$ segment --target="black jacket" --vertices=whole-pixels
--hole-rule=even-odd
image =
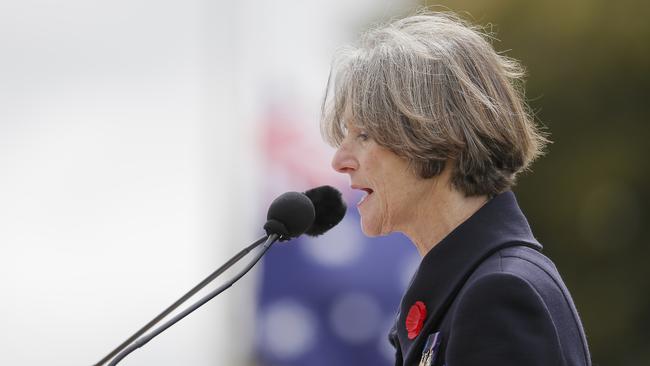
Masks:
[[[473,366],[533,366],[537,365],[558,366],[591,365],[589,352],[581,322],[569,293],[553,263],[539,251],[542,247],[533,236],[512,192],[505,192],[492,199],[433,248],[423,259],[402,301],[397,319],[389,337],[396,350],[396,365],[418,365],[424,357],[423,365]]]

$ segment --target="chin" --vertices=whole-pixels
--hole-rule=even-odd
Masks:
[[[376,237],[382,235],[379,232],[375,231],[370,231],[362,227],[362,231],[365,236],[370,237]]]
[[[365,235],[369,237],[375,237],[383,235],[381,228],[377,225],[370,220],[366,220],[372,222],[366,222],[362,217],[361,219],[361,229],[364,234]]]

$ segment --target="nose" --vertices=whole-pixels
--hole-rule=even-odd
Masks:
[[[340,173],[350,173],[358,169],[358,162],[354,155],[345,145],[340,145],[333,157],[331,164],[332,168],[336,171]]]

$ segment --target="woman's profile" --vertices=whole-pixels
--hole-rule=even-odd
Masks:
[[[412,242],[423,258],[403,298],[389,338],[395,349],[396,365],[446,365],[450,366],[491,365],[591,365],[590,356],[582,324],[570,295],[553,263],[545,256],[512,192],[517,176],[542,154],[548,141],[529,114],[521,87],[522,69],[517,62],[497,53],[480,30],[450,13],[427,12],[391,22],[366,32],[357,46],[342,49],[335,58],[324,102],[321,127],[324,138],[337,149],[331,164],[336,171],[349,175],[351,187],[367,192],[358,205],[362,230],[369,237],[402,231]]]

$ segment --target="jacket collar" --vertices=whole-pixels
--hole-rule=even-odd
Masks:
[[[396,327],[402,354],[406,364],[420,358],[421,349],[429,333],[437,330],[449,306],[464,283],[478,265],[491,254],[505,247],[517,245],[525,245],[541,251],[542,247],[533,236],[528,223],[517,203],[515,196],[510,190],[496,196],[455,229],[425,255],[402,300]],[[409,309],[418,301],[425,303],[427,315],[421,331],[415,339],[408,340],[405,322]]]

